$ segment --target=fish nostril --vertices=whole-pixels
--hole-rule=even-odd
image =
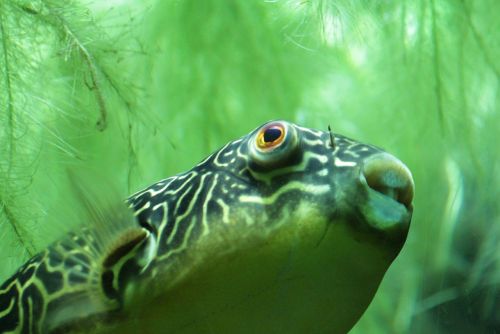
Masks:
[[[376,191],[392,198],[406,207],[410,210],[413,199],[414,191],[414,182],[410,171],[403,163],[388,153],[381,153],[368,158],[363,164],[362,172],[369,187]]]

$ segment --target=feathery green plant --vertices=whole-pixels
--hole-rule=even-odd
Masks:
[[[124,176],[124,190],[130,186],[134,155],[132,144],[127,146],[134,128],[132,105],[136,96],[133,85],[125,85],[128,79],[122,72],[124,54],[141,51],[129,35],[132,20],[117,22],[121,25],[108,29],[99,25],[89,10],[82,3],[63,1],[7,1],[0,2],[0,151],[0,228],[4,255],[0,261],[2,279],[9,275],[12,269],[57,236],[63,230],[73,227],[77,220],[69,219],[76,206],[71,200],[71,191],[67,176],[67,170],[78,168],[95,168],[104,173],[117,173]],[[111,140],[115,142],[116,147],[108,147],[102,143]]]
[[[0,279],[6,278],[23,260],[78,222],[80,207],[67,176],[67,170],[89,170],[117,184],[124,196],[161,178],[186,169],[219,146],[269,119],[285,118],[308,126],[326,129],[329,123],[335,131],[384,147],[404,160],[414,172],[416,187],[415,214],[407,245],[388,273],[374,302],[352,333],[478,332],[491,333],[500,325],[498,317],[500,278],[500,215],[497,198],[500,194],[500,152],[496,144],[500,130],[499,102],[500,40],[499,2],[495,0],[475,1],[470,0],[338,1],[323,0],[241,1],[215,0],[123,1],[109,2],[42,0],[34,1],[4,0],[0,2],[0,238],[1,242]]]

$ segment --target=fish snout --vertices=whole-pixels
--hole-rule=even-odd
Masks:
[[[407,166],[398,159],[387,153],[378,153],[365,160],[362,167],[361,172],[368,186],[375,191],[393,199],[404,206],[410,211],[412,210],[412,205],[414,194],[414,183],[412,175]]]
[[[385,239],[390,240],[398,247],[402,247],[406,238],[409,229],[413,211],[414,183],[412,175],[408,167],[395,157],[385,152],[381,152],[368,157],[363,163],[360,169],[359,179],[365,190],[365,194],[364,199],[359,201],[357,205],[361,215],[364,219],[364,225],[374,230]]]

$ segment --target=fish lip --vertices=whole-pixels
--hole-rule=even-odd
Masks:
[[[358,204],[358,208],[365,218],[368,225],[375,229],[388,234],[406,235],[409,229],[413,212],[413,203],[404,204],[399,202],[394,198],[386,194],[376,191],[370,187],[361,168],[359,174],[359,181],[365,192],[365,200]]]
[[[414,196],[414,190],[415,186],[411,172],[405,164],[391,154],[384,152],[380,152],[369,157],[364,160],[359,171],[361,180],[370,188],[391,198],[402,204],[409,210],[412,204]]]

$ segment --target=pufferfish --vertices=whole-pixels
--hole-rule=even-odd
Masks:
[[[346,333],[351,329],[369,305],[387,269],[403,247],[408,233],[413,209],[414,183],[410,171],[400,160],[376,147],[364,144],[331,132],[310,129],[284,121],[270,121],[240,138],[230,142],[187,171],[164,179],[129,197],[127,201],[103,210],[96,209],[80,230],[73,232],[33,257],[0,287],[0,331],[20,333],[278,333]]]

